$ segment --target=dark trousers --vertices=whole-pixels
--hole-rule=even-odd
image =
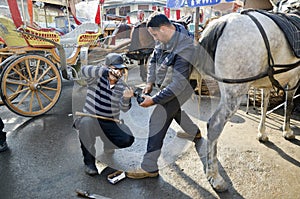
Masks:
[[[4,144],[2,143],[6,141],[6,132],[3,132],[4,126],[4,124],[1,118],[0,119],[0,144]]]
[[[1,118],[0,119],[0,131],[3,131],[4,127],[4,124]]]
[[[75,122],[75,126],[79,131],[79,137],[85,165],[95,164],[95,159],[96,151],[95,147],[96,139],[99,135],[103,143],[104,150],[107,149],[112,149],[125,148],[130,146],[134,143],[134,138],[131,131],[128,126],[124,124],[120,124],[112,121],[100,120],[94,118],[88,117],[83,117],[76,120]]]
[[[147,146],[147,151],[143,158],[143,161],[141,166],[145,171],[152,172],[158,171],[157,161],[160,155],[164,139],[168,129],[173,119],[179,124],[184,131],[192,135],[196,135],[197,132],[201,132],[197,126],[181,108],[181,106],[177,98],[174,99],[162,105],[157,105],[154,109],[152,114],[150,118],[149,131],[148,141]],[[182,97],[181,95],[181,99],[182,105],[189,97],[189,95]]]

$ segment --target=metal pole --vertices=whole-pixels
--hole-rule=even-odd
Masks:
[[[68,5],[68,0],[66,0],[66,9],[67,15],[68,25],[68,29],[70,33],[71,31],[71,26],[70,22],[69,9],[69,5],[68,7],[69,3]]]
[[[196,17],[195,22],[195,28],[194,33],[195,37],[194,38],[197,43],[199,40],[199,28],[200,14],[200,8],[198,7],[196,7],[196,10],[195,19]]]
[[[21,0],[21,6],[23,18],[24,24],[26,28],[27,23],[27,20],[25,11],[24,6],[24,2],[25,1]]]
[[[47,17],[46,6],[44,6],[43,9],[44,9],[45,21],[46,27],[48,27]]]

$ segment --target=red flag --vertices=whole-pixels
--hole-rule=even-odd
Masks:
[[[23,24],[20,12],[18,8],[18,5],[16,0],[7,0],[7,4],[8,3],[12,18],[16,27],[19,28],[22,24],[23,26]]]
[[[130,17],[131,16],[126,16],[127,22],[129,24],[131,24]]]
[[[95,23],[99,25],[101,22],[101,7],[99,3],[97,11],[95,18]]]
[[[33,7],[32,0],[27,0],[28,10],[29,15],[30,19],[30,25],[34,24],[33,23]]]
[[[179,20],[180,18],[180,10],[176,10],[176,20]]]
[[[170,8],[168,8],[164,7],[164,13],[169,19],[170,17]]]

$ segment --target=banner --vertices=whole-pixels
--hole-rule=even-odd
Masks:
[[[188,7],[195,7],[208,6],[215,5],[221,3],[226,3],[233,2],[236,0],[187,0]]]
[[[236,1],[234,0],[187,0],[187,3],[188,7],[195,7],[208,6],[215,5],[221,3],[227,3]],[[166,6],[169,8],[179,8],[185,6],[185,0],[167,0]]]
[[[185,0],[167,0],[167,2],[166,6],[169,8],[179,8],[184,6],[185,2]]]

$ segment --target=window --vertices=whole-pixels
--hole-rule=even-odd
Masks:
[[[119,11],[119,15],[122,16],[126,16],[128,12],[129,14],[130,10],[130,6],[123,6],[125,7],[120,7]]]
[[[115,15],[116,13],[116,9],[114,8],[109,8],[111,9],[106,9],[106,13],[108,14],[112,14]]]
[[[138,5],[138,10],[149,10],[149,6],[147,5]]]

